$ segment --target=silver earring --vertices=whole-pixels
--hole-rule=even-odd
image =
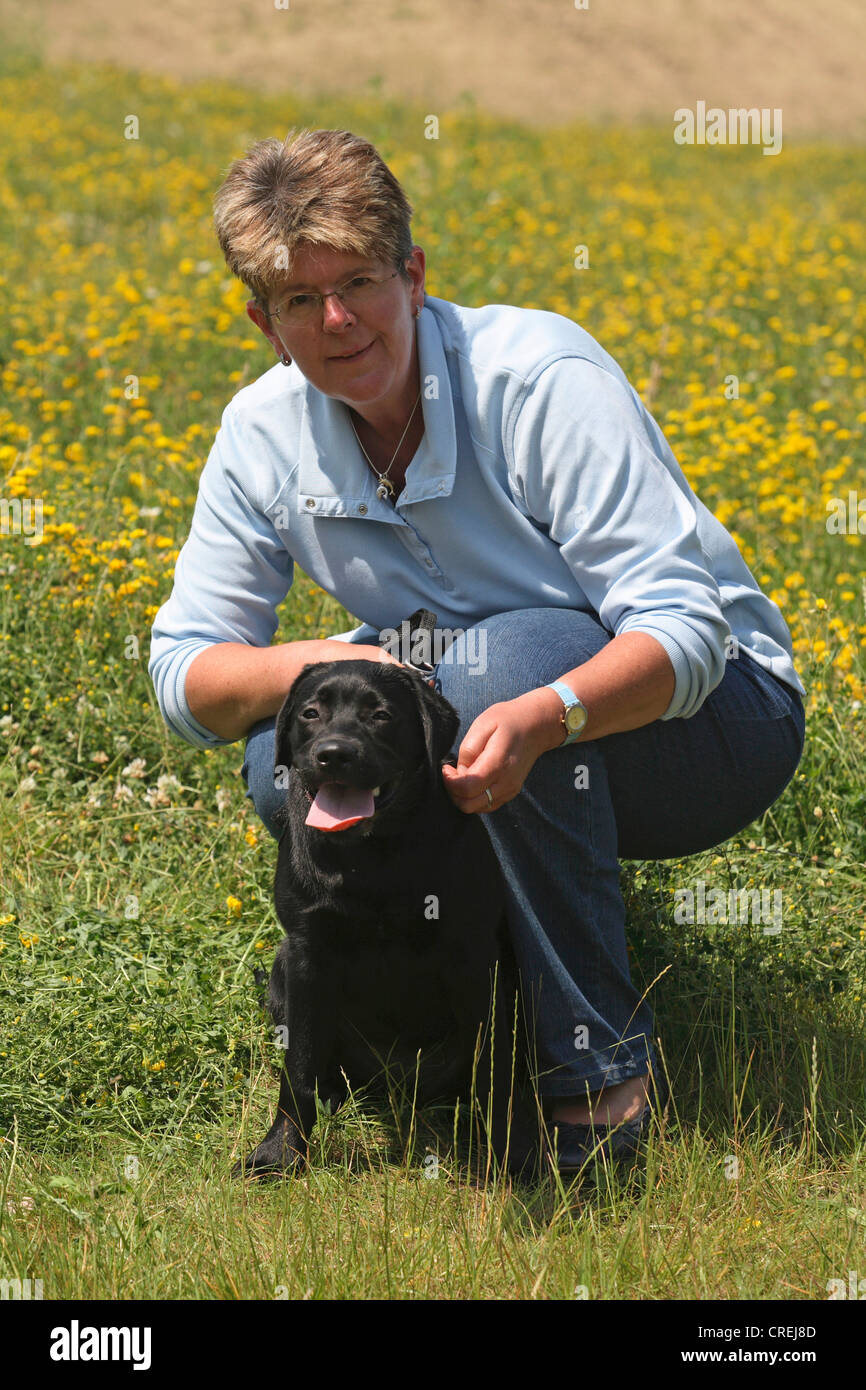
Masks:
[[[415,314],[414,316],[417,320],[420,316],[423,306],[418,305],[415,310]]]
[[[279,361],[285,366],[289,368],[292,364],[292,360],[285,352],[280,355]]]

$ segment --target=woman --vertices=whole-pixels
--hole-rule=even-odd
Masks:
[[[614,361],[578,326],[558,315],[503,306],[468,309],[424,294],[425,254],[410,238],[411,205],[372,145],[346,132],[317,131],[261,142],[233,166],[215,201],[215,225],[227,263],[254,295],[246,308],[280,360],[229,404],[202,478],[190,535],[178,559],[173,593],[155,618],[150,666],[163,716],[177,734],[202,747],[247,738],[244,774],[258,812],[274,835],[273,732],[276,713],[300,668],[311,659],[393,659],[375,643],[420,606],[433,610],[442,629],[464,630],[435,668],[438,686],[462,716],[458,766],[443,771],[450,796],[466,814],[482,814],[505,875],[514,948],[535,1003],[540,1088],[557,1127],[560,1167],[580,1168],[596,1136],[612,1157],[633,1153],[648,1117],[652,1014],[629,980],[618,857],[663,858],[690,855],[729,838],[772,804],[795,772],[803,745],[804,715],[789,633],[778,608],[761,593],[730,536],[695,497],[657,426]],[[340,638],[269,646],[295,563],[365,623]]]

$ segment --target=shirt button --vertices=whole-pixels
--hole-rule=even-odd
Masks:
[[[315,498],[308,497],[305,504],[307,508],[313,509],[316,505]]]
[[[367,505],[362,503],[363,504],[359,504],[358,509],[359,514],[364,515],[366,514],[368,510]]]

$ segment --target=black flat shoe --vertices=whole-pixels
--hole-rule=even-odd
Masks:
[[[624,1169],[633,1167],[645,1149],[645,1139],[652,1111],[647,1104],[642,1114],[611,1129],[605,1126],[556,1122],[551,1130],[552,1155],[560,1174],[576,1174],[594,1163]]]
[[[551,1155],[560,1173],[564,1175],[573,1175],[586,1169],[588,1174],[592,1172],[593,1165],[614,1166],[623,1172],[633,1167],[646,1151],[646,1137],[653,1114],[663,1112],[669,1096],[669,1089],[663,1076],[650,1081],[650,1095],[655,1091],[655,1100],[648,1098],[641,1115],[612,1127],[579,1123],[551,1122],[549,1130],[550,1135]]]

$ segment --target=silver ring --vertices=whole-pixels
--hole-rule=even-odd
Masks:
[[[493,798],[491,792],[489,788],[485,788],[485,794],[487,798],[488,807],[492,807],[493,803]]]

